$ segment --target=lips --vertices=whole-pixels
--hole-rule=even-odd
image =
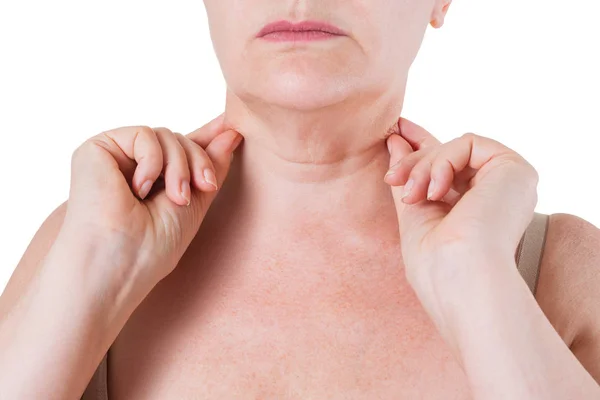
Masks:
[[[256,36],[260,38],[273,33],[282,32],[321,32],[327,34],[341,36],[347,35],[345,32],[333,25],[324,22],[316,21],[304,21],[297,23],[293,23],[289,21],[281,20],[268,24],[262,28]]]

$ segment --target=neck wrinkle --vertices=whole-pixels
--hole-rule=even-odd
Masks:
[[[397,226],[394,203],[389,186],[382,180],[389,166],[389,154],[384,140],[397,129],[397,123],[402,107],[403,93],[394,95],[388,92],[378,98],[362,97],[360,102],[355,100],[314,111],[291,110],[257,102],[246,103],[228,91],[225,125],[239,131],[245,138],[237,150],[227,179],[218,197],[222,212],[234,213],[236,221],[257,230],[294,229],[300,226],[313,225],[366,234],[376,229],[392,232]],[[341,115],[346,116],[342,121],[334,123]]]

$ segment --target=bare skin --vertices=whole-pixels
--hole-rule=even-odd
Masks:
[[[471,399],[465,375],[419,303],[405,279],[392,200],[385,187],[375,181],[363,188],[366,193],[375,192],[382,208],[362,209],[354,201],[343,208],[332,209],[325,222],[309,213],[279,215],[266,205],[248,206],[239,187],[239,172],[235,165],[226,185],[204,222],[195,240],[175,271],[159,284],[136,311],[121,332],[110,353],[109,384],[111,399],[161,399],[168,395],[180,398],[330,398],[334,399],[413,398]],[[552,216],[537,298],[567,344],[572,345],[580,333],[576,327],[596,323],[580,312],[577,319],[564,313],[571,290],[568,282],[561,282],[562,291],[552,291],[566,268],[555,263],[565,245],[564,228],[578,224],[575,216],[561,214]],[[574,349],[598,381],[600,355],[593,341],[578,343]],[[351,219],[347,213],[365,210]],[[588,270],[596,268],[590,259]]]
[[[325,219],[316,212],[273,212],[273,204],[247,204],[234,168],[217,202],[213,205],[195,240],[175,271],[160,283],[136,311],[110,351],[110,399],[176,398],[361,398],[469,398],[463,375],[405,280],[398,244],[398,232],[391,195],[381,180],[364,183],[361,196],[335,207],[323,202],[320,207],[331,210]],[[377,201],[382,207],[360,208],[357,202]]]
[[[110,399],[164,398],[166,394],[180,398],[310,398],[352,393],[351,398],[471,398],[465,375],[419,304],[404,276],[393,205],[387,188],[374,180],[371,188],[385,206],[377,212],[368,209],[362,220],[332,213],[328,223],[310,218],[310,214],[290,213],[284,220],[269,211],[254,215],[247,202],[241,201],[239,168],[241,148],[227,180],[195,238],[174,272],[160,282],[129,319],[110,351],[109,380]],[[598,258],[590,249],[598,243],[597,227],[569,214],[553,214],[551,218],[537,295],[540,306],[583,365],[599,380],[600,376],[597,336],[597,317],[590,313],[599,302],[593,296]],[[38,262],[55,236],[64,215],[63,205],[45,222],[23,258],[3,296],[4,306],[28,284]],[[584,287],[590,295],[576,295]]]
[[[19,367],[19,371],[0,374],[0,383],[22,397],[66,398],[82,392],[98,361],[116,337],[110,352],[109,381],[110,399],[163,398],[336,398],[472,398],[466,381],[485,388],[497,367],[488,365],[483,374],[468,378],[429,318],[405,278],[394,197],[383,180],[389,159],[384,140],[401,112],[406,74],[429,19],[439,28],[449,1],[335,1],[312,3],[235,2],[205,0],[215,44],[229,86],[225,121],[245,137],[231,172],[196,235],[201,197],[196,190],[209,190],[198,169],[184,163],[215,164],[220,183],[226,174],[233,135],[206,141],[207,160],[196,146],[192,155],[179,150],[169,132],[161,130],[164,154],[171,160],[165,173],[168,196],[147,204],[157,213],[150,218],[114,169],[114,160],[85,164],[88,157],[81,156],[64,224],[64,205],[43,224],[0,299],[0,368]],[[500,379],[499,388],[547,386],[530,394],[546,400],[546,393],[584,393],[593,399],[598,389],[584,368],[598,381],[598,274],[600,233],[596,227],[572,215],[552,215],[537,300],[562,338],[580,360],[579,364],[545,321],[527,326],[537,328],[515,357],[521,367],[537,363],[526,379]],[[311,46],[272,47],[252,36],[272,16],[328,16],[351,34]],[[107,220],[143,243],[115,252],[115,240],[105,240]],[[515,315],[533,315],[533,298],[513,281],[500,299],[525,298]],[[138,194],[151,165],[155,179],[163,162],[152,163],[144,152],[146,164],[138,168],[131,187]],[[190,193],[179,195],[179,186],[193,174],[192,207],[185,208]],[[137,130],[122,130],[123,142],[135,154]],[[181,232],[169,229],[155,236],[159,221],[176,220]],[[79,221],[89,219],[104,229],[99,239]],[[132,156],[114,148],[113,154],[132,170]],[[521,327],[517,318],[507,323],[496,314],[496,327]],[[478,399],[502,398],[502,394],[477,391]],[[492,256],[475,260],[499,268]],[[512,351],[514,342],[492,347]],[[571,381],[586,383],[581,392]],[[130,204],[137,212],[127,220]],[[47,253],[59,230],[63,233]]]

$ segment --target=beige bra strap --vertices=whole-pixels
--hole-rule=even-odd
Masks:
[[[108,400],[107,379],[107,362],[108,352],[102,360],[100,364],[95,372],[84,393],[81,400]]]
[[[536,293],[539,271],[543,254],[549,221],[549,215],[535,212],[532,220],[523,235],[517,249],[515,256],[517,267],[523,278],[534,295]]]

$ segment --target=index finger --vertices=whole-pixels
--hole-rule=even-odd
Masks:
[[[196,143],[203,148],[205,148],[209,145],[211,141],[226,130],[224,126],[224,112],[203,126],[193,131],[185,136],[192,140]]]
[[[400,117],[398,124],[399,126],[400,134],[412,147],[416,151],[422,148],[430,147],[439,145],[442,143],[425,129],[411,121],[404,118]]]

